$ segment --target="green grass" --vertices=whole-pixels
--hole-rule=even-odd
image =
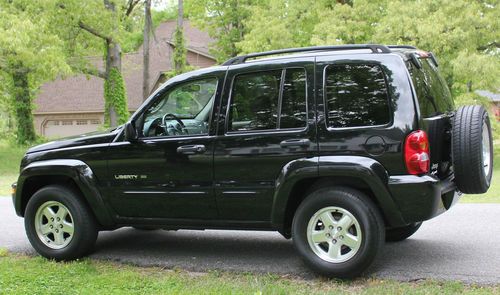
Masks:
[[[496,142],[496,144],[494,147],[494,166],[492,180],[491,185],[487,193],[478,195],[464,195],[460,201],[464,203],[500,203],[500,143]]]
[[[20,161],[28,147],[21,146],[17,146],[6,141],[0,141],[0,196],[6,196],[11,194],[11,184],[17,180],[19,169]]]
[[[136,267],[108,262],[86,260],[67,263],[57,263],[38,257],[33,258],[6,253],[0,256],[0,294],[186,294],[370,294],[498,294],[500,286],[485,286],[467,285],[457,282],[440,282],[427,280],[416,282],[399,282],[390,280],[370,279],[360,279],[353,281],[340,281],[321,279],[305,280],[297,278],[265,274],[242,274],[222,272],[194,273],[177,270],[167,270],[155,267],[148,268]]]

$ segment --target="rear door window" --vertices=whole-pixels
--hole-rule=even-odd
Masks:
[[[325,71],[325,105],[327,109],[327,126],[333,128],[339,128],[387,125],[391,120],[389,101],[388,89],[382,69],[378,65],[362,64],[335,64],[327,67]]]
[[[230,102],[228,128],[228,132],[238,132],[270,130],[297,128],[305,128],[307,123],[306,100],[306,74],[304,69],[300,68],[291,68],[287,69],[261,72],[255,72],[236,76],[233,83]]]

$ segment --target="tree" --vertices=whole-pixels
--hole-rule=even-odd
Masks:
[[[61,2],[54,0],[50,0],[56,8],[56,13],[52,15],[53,23],[53,28],[66,42],[68,50],[77,54],[72,65],[75,71],[97,76],[104,79],[105,89],[109,90],[104,92],[105,108],[105,125],[114,126],[124,123],[128,118],[129,114],[127,105],[126,92],[122,74],[122,54],[121,41],[128,18],[132,16],[136,7],[141,4],[141,0],[123,0],[119,1],[105,0],[90,0],[86,1],[72,0]],[[104,71],[97,69],[95,65],[90,64],[86,57],[78,55],[83,52],[73,48],[74,39],[80,37],[82,31],[98,39],[104,46]]]
[[[64,52],[63,42],[56,35],[47,33],[40,34],[48,29],[48,25],[45,19],[33,17],[29,12],[22,9],[24,7],[9,3],[0,4],[0,75],[5,83],[3,87],[9,94],[17,125],[17,141],[22,144],[34,141],[36,137],[32,115],[33,107],[32,103],[34,94],[41,84],[56,77],[57,75],[69,73],[70,69],[66,62],[66,56]]]
[[[184,39],[183,28],[184,11],[183,0],[178,0],[178,9],[177,26],[174,35],[175,44],[173,56],[174,73],[177,74],[183,73],[186,69],[187,63],[186,58],[187,52]]]
[[[276,0],[272,1],[264,1],[249,8],[251,12],[249,17],[243,23],[246,30],[242,40],[236,43],[239,53],[246,53],[264,51],[284,48],[310,46],[311,38],[315,25],[318,21],[318,12],[322,10],[324,5],[323,1],[307,0],[302,1],[282,0]]]
[[[245,25],[245,21],[251,16],[251,7],[255,7],[264,0],[224,0],[220,1],[212,0],[190,0],[186,2],[186,10],[190,18],[196,26],[208,31],[209,35],[216,40],[211,49],[211,54],[220,62],[224,61],[230,57],[236,56],[240,51],[236,44],[242,40],[247,31],[247,27]]]
[[[453,92],[457,104],[476,103],[481,102],[473,90],[478,89],[488,89],[495,92],[500,86],[500,52],[498,40],[498,32],[500,28],[500,8],[496,2],[491,1],[439,0],[403,1],[403,0],[388,2],[385,16],[381,19],[370,41],[393,44],[409,44],[417,46],[422,49],[434,51],[440,60],[440,68]]]
[[[243,22],[246,32],[243,37],[236,45],[240,52],[246,52],[313,45],[325,45],[363,43],[402,44],[414,45],[421,49],[435,52],[440,61],[440,68],[453,92],[457,104],[474,103],[481,102],[473,90],[486,89],[496,92],[500,86],[500,43],[498,39],[500,12],[497,1],[440,0],[356,0],[348,1],[306,0],[302,1],[276,0],[257,6],[249,6],[249,16]]]

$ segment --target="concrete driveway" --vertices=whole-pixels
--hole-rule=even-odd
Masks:
[[[178,268],[194,271],[221,270],[230,271],[287,274],[309,278],[314,276],[304,265],[295,252],[291,240],[284,239],[278,233],[249,231],[185,231],[141,231],[130,228],[124,228],[111,232],[100,232],[95,251],[91,258],[109,260],[145,266],[159,266],[167,268]],[[406,241],[387,244],[375,264],[366,272],[365,276],[409,281],[427,278],[433,279],[458,280],[468,283],[493,284],[500,284],[500,204],[457,204],[451,211],[425,223],[416,234]],[[16,216],[10,198],[0,197],[0,215],[2,219],[0,226],[0,247],[16,252],[35,254],[25,235],[23,223],[23,219]]]

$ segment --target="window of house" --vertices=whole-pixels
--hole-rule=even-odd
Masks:
[[[94,125],[98,125],[101,124],[100,120],[95,119],[91,119],[93,120],[90,120],[90,124]]]
[[[384,76],[382,70],[379,65],[359,64],[340,64],[340,65],[327,66],[325,76],[325,90],[327,114],[327,123],[329,127],[337,128],[371,126],[383,125],[388,124],[391,120],[388,91]]]
[[[267,130],[271,130],[289,128],[302,128],[306,126],[306,74],[304,69],[297,69],[294,68],[290,69],[249,73],[236,76],[234,80],[230,103],[228,127],[228,132],[237,132]],[[283,73],[286,78],[282,81]]]
[[[60,121],[53,120],[49,120],[48,122],[47,120],[46,126],[58,126],[60,122]]]
[[[76,125],[86,125],[88,124],[88,120],[77,120],[76,123]]]
[[[73,121],[69,120],[63,120],[62,123],[62,125],[73,125]]]

